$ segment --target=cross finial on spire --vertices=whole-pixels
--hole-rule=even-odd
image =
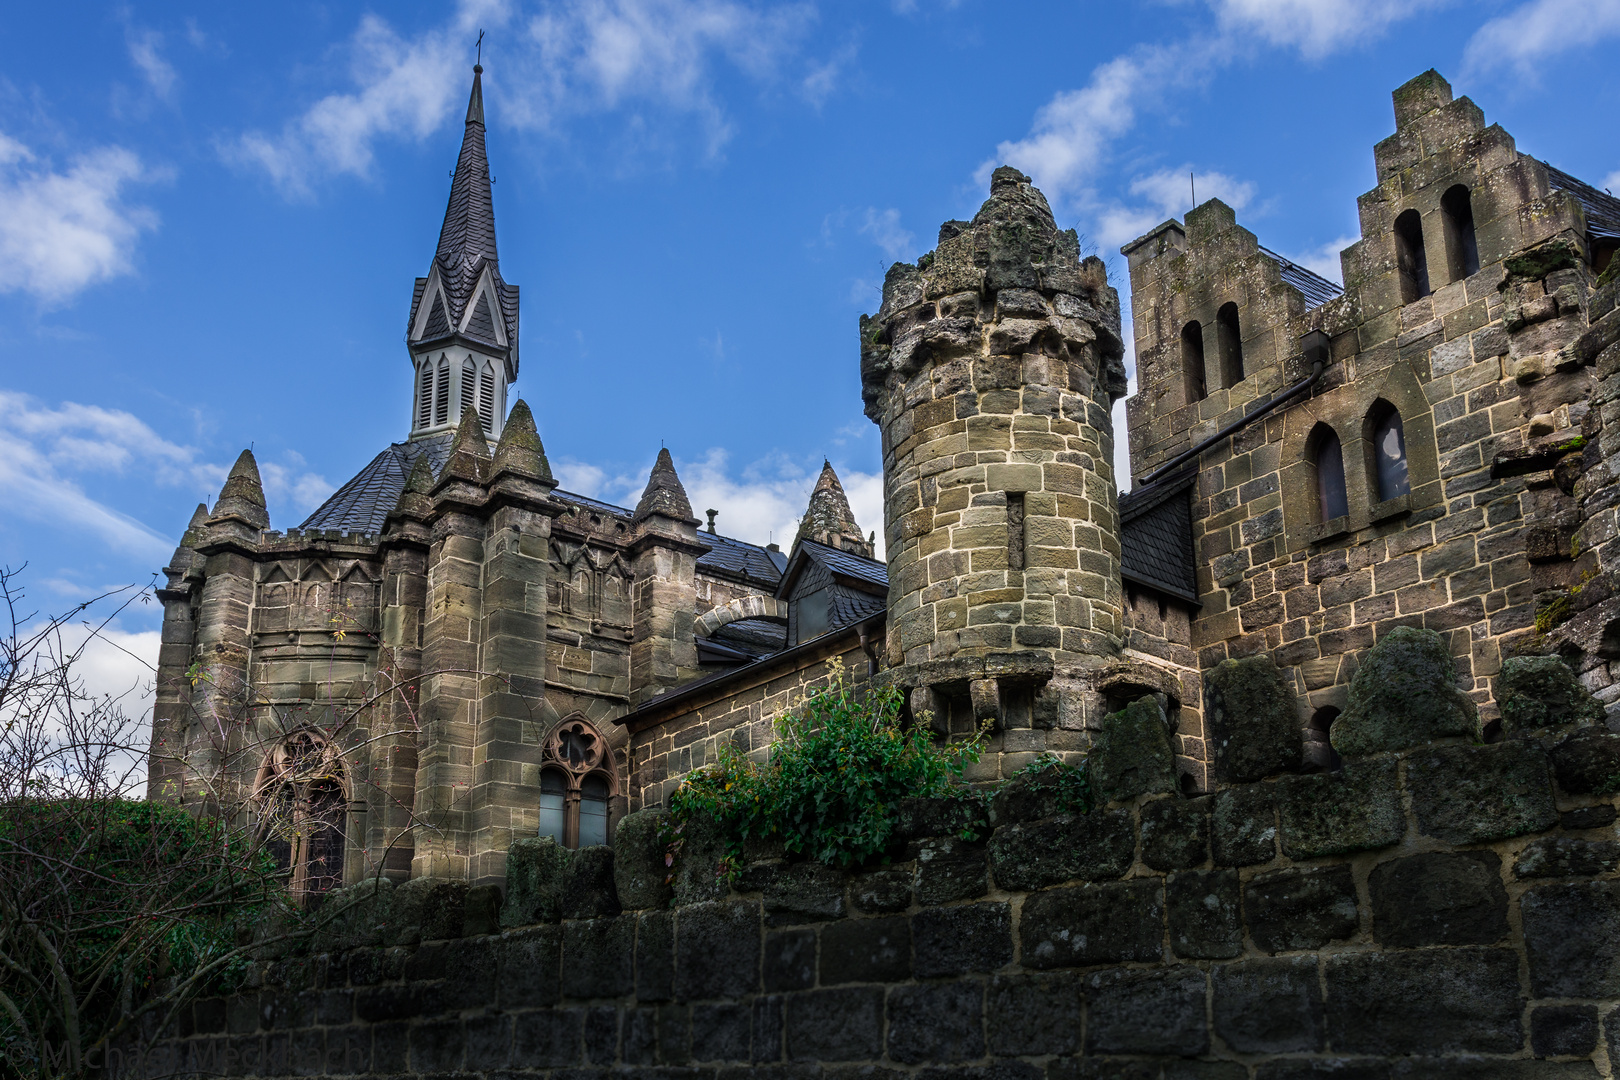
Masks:
[[[482,70],[481,65],[481,44],[485,33],[483,29],[480,29],[475,44],[476,53],[475,64],[475,70],[480,74]]]

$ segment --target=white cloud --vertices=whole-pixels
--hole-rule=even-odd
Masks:
[[[1620,170],[1616,170],[1604,178],[1601,185],[1609,194],[1614,194],[1620,190]]]
[[[867,208],[863,221],[856,231],[867,236],[891,259],[898,259],[911,253],[914,243],[914,235],[900,225],[900,210],[893,208],[883,209]]]
[[[171,99],[177,80],[177,74],[174,68],[162,55],[163,36],[153,29],[137,29],[132,25],[126,29],[126,41],[131,61],[140,72],[155,95],[166,102]]]
[[[1342,250],[1357,242],[1361,238],[1356,235],[1345,235],[1303,252],[1285,255],[1292,261],[1309,269],[1332,282],[1342,285],[1342,269],[1340,254]]]
[[[773,455],[734,471],[727,451],[712,447],[697,459],[675,458],[676,469],[697,518],[704,522],[708,508],[717,510],[717,530],[724,535],[762,545],[775,541],[785,552],[790,548],[821,467],[809,471],[783,455]],[[637,505],[652,465],[610,477],[598,467],[567,461],[554,468],[564,489],[610,501],[627,508]],[[858,522],[867,533],[878,532],[878,558],[883,558],[883,499],[881,475],[834,465]]]
[[[133,153],[117,146],[102,147],[74,158],[65,171],[57,171],[19,142],[0,133],[0,292],[25,292],[46,303],[61,303],[89,285],[132,272],[133,249],[140,233],[157,227],[157,216],[148,208],[124,202],[123,193],[127,185],[159,178]]]
[[[1380,37],[1394,23],[1445,4],[1448,0],[1209,0],[1223,31],[1239,40],[1255,38],[1273,46],[1296,49],[1307,59],[1319,59]]]
[[[782,77],[816,13],[808,3],[758,7],[733,0],[551,0],[524,12],[522,4],[488,0],[462,0],[448,24],[408,39],[377,15],[365,15],[348,45],[353,91],[326,95],[274,133],[251,130],[223,147],[228,159],[264,170],[287,195],[306,195],[321,178],[341,174],[367,176],[378,139],[421,140],[459,114],[468,83],[467,52],[476,28],[512,25],[491,60],[486,82],[499,86],[502,124],[553,131],[573,117],[618,110],[628,114],[633,129],[645,133],[661,130],[642,114],[649,112],[695,116],[702,130],[705,153],[716,154],[732,133],[714,86],[715,72],[725,63],[762,85]],[[809,63],[799,83],[802,93],[816,103],[832,92],[851,46],[826,59]]]
[[[166,440],[129,412],[70,402],[51,409],[22,394],[0,390],[0,502],[12,515],[49,526],[78,528],[97,536],[110,547],[121,548],[147,558],[164,558],[172,551],[177,537],[160,534],[144,523],[93,498],[82,487],[84,479],[128,476],[165,486],[189,486],[202,490],[219,490],[228,466],[204,460],[196,449]],[[333,488],[324,478],[302,471],[303,460],[289,453],[286,463],[262,462],[259,468],[273,509],[284,502],[296,510],[309,510]]]
[[[1589,48],[1609,38],[1620,36],[1620,0],[1531,0],[1508,12],[1485,23],[1471,38],[1464,52],[1464,73],[1476,74],[1511,66],[1521,78],[1534,81],[1540,64],[1569,52]]]
[[[1193,205],[1194,187],[1198,203],[1218,198],[1239,212],[1253,201],[1256,189],[1252,182],[1240,180],[1217,171],[1201,172],[1186,165],[1178,169],[1167,169],[1135,178],[1128,187],[1129,194],[1141,201],[1134,205],[1111,203],[1096,209],[1091,213],[1099,245],[1111,250],[1141,235],[1154,226],[1171,217],[1181,217]]]

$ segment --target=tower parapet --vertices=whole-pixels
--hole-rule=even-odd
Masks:
[[[935,251],[889,270],[878,315],[860,321],[865,412],[883,431],[885,520],[890,588],[887,657],[895,683],[912,690],[913,711],[926,708],[954,729],[995,716],[1011,729],[1033,710],[1037,720],[1083,730],[1101,711],[1085,674],[1119,653],[1122,637],[1119,534],[1111,406],[1126,390],[1118,301],[1100,258],[1082,258],[1076,233],[1058,229],[1044,196],[1017,170],[1004,166],[993,173],[990,197],[971,222],[945,222]]]

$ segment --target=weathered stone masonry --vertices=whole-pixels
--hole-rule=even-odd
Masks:
[[[1192,799],[1176,793],[1171,746],[1151,698],[1108,718],[1091,759],[1100,805],[1087,814],[1054,813],[1054,792],[1025,779],[981,803],[917,799],[898,806],[896,860],[847,873],[757,850],[730,890],[718,877],[706,834],[691,835],[670,887],[654,811],[623,819],[614,847],[568,852],[532,839],[512,848],[505,892],[430,879],[389,886],[305,954],[266,962],[238,997],[197,1002],[127,1075],[190,1073],[213,1065],[232,1075],[618,1075],[654,1077],[920,1075],[1173,1078],[1452,1077],[1537,1080],[1608,1076],[1620,1050],[1620,847],[1614,840],[1614,773],[1620,770],[1620,738],[1590,723],[1595,714],[1567,677],[1527,670],[1516,675],[1513,739],[1494,745],[1425,735],[1424,718],[1363,707],[1346,729],[1371,747],[1336,774],[1276,775],[1279,759],[1299,750],[1291,730],[1238,725],[1219,750],[1217,774],[1267,773]],[[1273,683],[1264,659],[1239,662],[1261,698]],[[1445,656],[1439,640],[1419,636],[1400,647]]]

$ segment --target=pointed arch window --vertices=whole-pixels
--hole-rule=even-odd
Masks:
[[[1319,522],[1327,522],[1348,515],[1348,500],[1341,440],[1336,432],[1325,423],[1319,423],[1309,439],[1309,456],[1315,470],[1318,501]]]
[[[446,357],[442,354],[437,365],[437,382],[435,394],[435,412],[434,421],[436,425],[446,424],[449,420],[450,390],[450,368]]]
[[[487,360],[479,374],[478,391],[478,408],[486,433],[494,434],[495,400],[495,385],[493,365]]]
[[[1410,303],[1430,294],[1430,287],[1420,214],[1414,209],[1409,209],[1395,218],[1394,229],[1398,272],[1403,303]]]
[[[464,416],[467,411],[475,408],[476,384],[476,366],[471,357],[464,359],[461,370],[461,380],[459,400],[459,416]]]
[[[575,848],[608,844],[617,784],[606,740],[589,721],[576,717],[559,724],[545,741],[540,779],[538,835],[551,837],[564,847]]]
[[[1469,188],[1458,183],[1446,191],[1440,200],[1451,282],[1460,281],[1478,272],[1480,265]]]
[[[1181,356],[1184,387],[1184,403],[1189,404],[1203,400],[1207,395],[1205,378],[1203,336],[1201,324],[1195,320],[1186,324],[1181,333]]]
[[[1378,401],[1369,413],[1367,427],[1379,501],[1383,502],[1410,493],[1410,485],[1402,419],[1398,410],[1387,402]]]
[[[425,358],[421,364],[418,389],[417,416],[417,429],[424,429],[430,426],[432,417],[434,364]]]
[[[341,763],[318,733],[302,730],[289,736],[274,750],[261,770],[257,789],[261,831],[265,849],[288,874],[289,889],[296,902],[309,908],[318,904],[326,893],[343,885],[347,841],[346,834],[347,800]]]
[[[1217,337],[1223,385],[1229,388],[1241,382],[1245,376],[1238,306],[1233,302],[1228,302],[1217,311]]]

